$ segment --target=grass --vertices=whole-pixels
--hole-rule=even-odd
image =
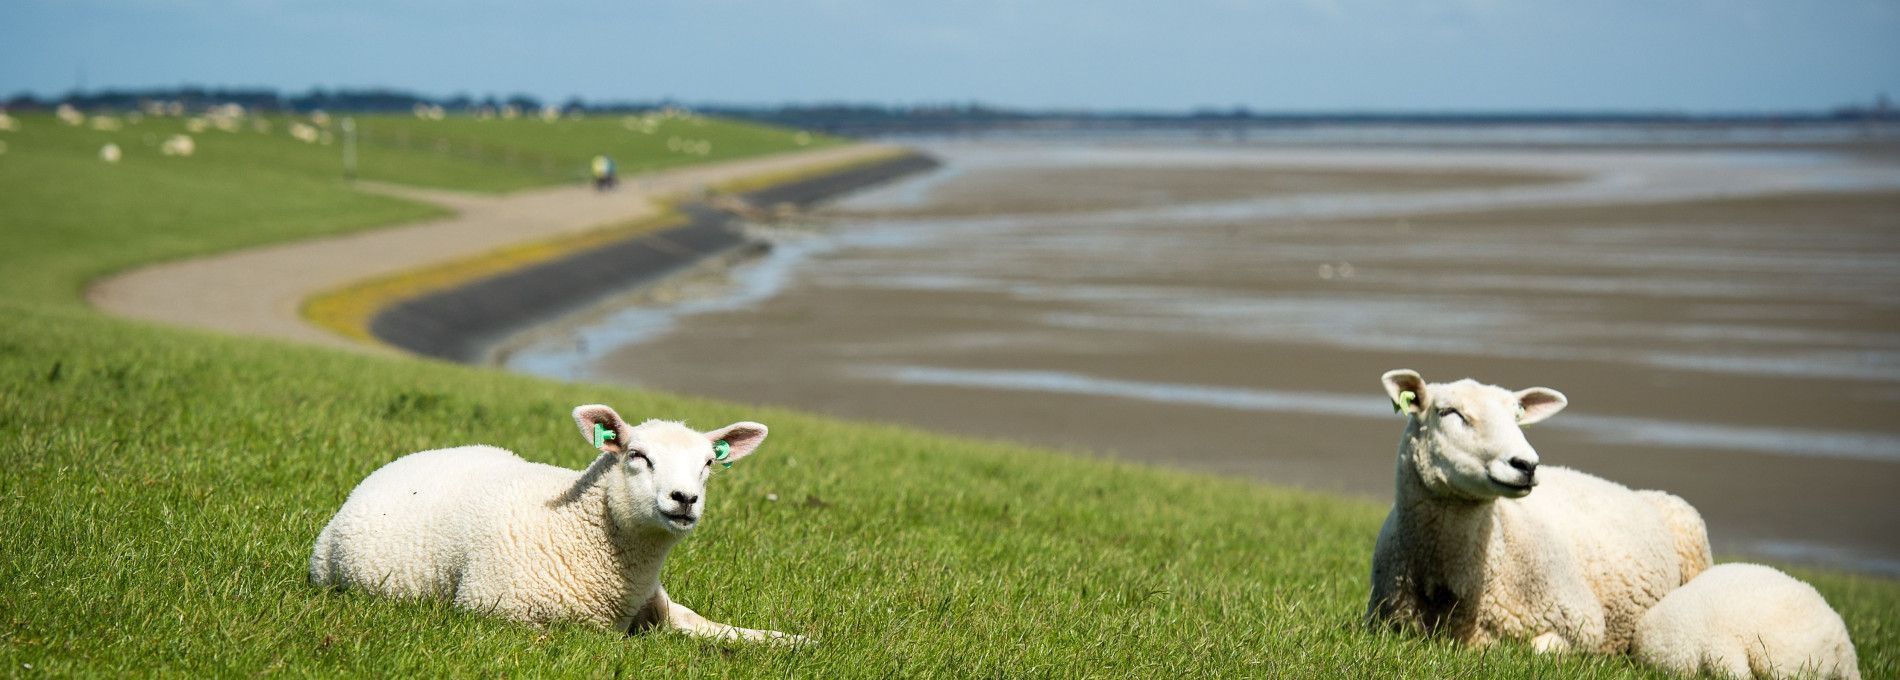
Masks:
[[[735,159],[777,152],[834,145],[843,140],[829,137],[801,135],[782,128],[700,117],[655,117],[643,126],[640,116],[614,115],[544,122],[537,119],[489,120],[461,117],[432,121],[406,116],[379,116],[358,118],[364,140],[363,177],[424,185],[500,191],[585,179],[588,159],[603,153],[615,159],[622,176],[704,162]],[[669,147],[669,142],[708,142],[708,152],[702,155]],[[451,157],[459,162],[452,164],[411,164],[408,159],[418,156]],[[386,156],[397,162],[379,163]],[[393,169],[382,175],[379,166]]]
[[[287,673],[301,675],[627,675],[838,676],[1659,677],[1620,658],[1538,657],[1519,644],[1478,651],[1360,627],[1370,550],[1384,509],[1365,502],[1033,449],[625,388],[569,384],[433,362],[367,356],[157,327],[103,317],[80,303],[77,282],[110,266],[370,224],[374,206],[352,206],[258,235],[261,207],[224,206],[217,201],[320,201],[312,197],[254,198],[276,179],[230,172],[227,183],[173,179],[202,219],[172,219],[169,230],[140,229],[138,210],[95,211],[77,198],[131,205],[116,181],[49,195],[4,173],[4,276],[0,280],[0,573],[0,673],[82,675]],[[718,645],[667,633],[629,638],[585,626],[525,627],[428,602],[402,602],[321,590],[303,582],[310,541],[357,481],[381,464],[408,451],[474,442],[509,447],[534,460],[578,467],[591,457],[565,414],[575,403],[608,402],[630,417],[678,417],[704,428],[752,418],[773,426],[764,450],[712,481],[706,524],[673,554],[664,578],[672,596],[719,621],[805,633],[821,644],[799,649]],[[1801,570],[1841,611],[1856,639],[1868,677],[1900,676],[1900,583],[1874,578]],[[16,215],[41,215],[60,231],[23,238]],[[0,171],[19,158],[27,144],[13,143]],[[65,219],[67,211],[94,211],[95,220]]]

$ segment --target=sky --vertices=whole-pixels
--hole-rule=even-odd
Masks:
[[[1038,109],[1177,110],[1245,106],[1257,111],[1632,111],[1749,112],[1815,110],[1900,96],[1900,0],[1061,0],[329,0],[5,0],[0,3],[0,94],[58,95],[76,87],[265,86],[298,92],[311,88],[386,86],[432,95],[528,93],[544,100],[675,100],[690,103],[967,103]]]

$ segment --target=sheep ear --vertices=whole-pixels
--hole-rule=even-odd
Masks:
[[[583,436],[590,445],[595,446],[605,453],[624,454],[627,450],[627,440],[630,435],[630,429],[624,420],[610,407],[598,403],[576,407],[572,415]],[[597,441],[596,425],[606,433]]]
[[[711,431],[703,433],[710,441],[725,440],[729,446],[729,455],[723,462],[733,462],[751,453],[763,442],[767,435],[767,427],[759,423],[747,421],[742,421]]]
[[[1417,372],[1407,369],[1398,369],[1385,373],[1382,377],[1382,382],[1396,410],[1403,413],[1414,414],[1422,412],[1427,398],[1425,383]]]
[[[1543,387],[1533,387],[1515,392],[1521,412],[1517,422],[1521,425],[1529,425],[1544,420],[1567,407],[1567,399],[1561,392]]]

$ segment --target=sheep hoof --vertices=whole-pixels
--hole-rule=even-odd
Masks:
[[[764,635],[765,641],[775,644],[794,646],[803,646],[815,644],[814,640],[806,636],[775,631],[764,631]]]
[[[1562,653],[1568,651],[1571,646],[1568,641],[1555,632],[1548,632],[1534,638],[1531,642],[1533,650],[1539,654],[1556,653]]]

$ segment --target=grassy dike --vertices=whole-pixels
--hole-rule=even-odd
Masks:
[[[413,218],[413,206],[208,163],[154,176],[178,188],[161,229],[110,173],[131,169],[136,158],[107,169],[84,144],[77,161],[27,155],[27,122],[0,163],[0,393],[0,675],[288,672],[292,674],[881,676],[1657,677],[1620,659],[1535,656],[1519,645],[1477,652],[1360,627],[1370,549],[1384,510],[1372,504],[1236,481],[647,391],[556,382],[433,362],[375,357],[177,330],[106,318],[79,302],[82,280],[133,263]],[[630,417],[682,418],[701,428],[752,418],[773,427],[764,450],[713,481],[705,525],[673,554],[664,578],[671,595],[719,621],[805,633],[821,640],[813,648],[733,647],[664,634],[627,638],[582,625],[533,629],[424,602],[398,602],[317,589],[303,582],[310,541],[358,480],[389,459],[414,450],[472,442],[510,447],[530,459],[577,467],[592,457],[565,414],[575,403],[608,402]],[[1900,676],[1900,583],[1801,570],[1847,618],[1869,677]],[[286,204],[326,208],[318,215],[297,213]]]

